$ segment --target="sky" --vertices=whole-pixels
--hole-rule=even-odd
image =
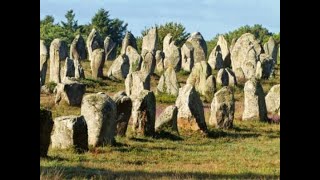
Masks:
[[[141,31],[156,24],[163,24],[171,21],[181,23],[186,27],[186,31],[190,33],[198,31],[202,34],[205,40],[211,40],[217,33],[222,34],[236,29],[241,26],[248,25],[260,24],[271,32],[276,33],[280,32],[280,0],[40,0],[40,20],[47,15],[51,15],[55,18],[55,22],[64,21],[66,12],[71,9],[74,11],[76,20],[78,20],[78,24],[88,24],[98,9],[103,8],[109,12],[110,18],[118,18],[129,24],[127,30],[131,31],[134,36],[141,36]]]

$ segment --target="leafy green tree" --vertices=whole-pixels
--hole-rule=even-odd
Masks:
[[[273,34],[273,37],[277,44],[281,43],[280,42],[280,32],[276,34]]]
[[[92,17],[91,24],[91,28],[95,28],[100,34],[102,37],[103,38],[108,35],[110,27],[111,19],[109,17],[109,11],[107,11],[101,8],[102,9],[99,9],[97,13]]]
[[[141,42],[137,43],[138,47],[142,48],[141,47],[142,43],[142,38],[144,36],[147,34],[150,29],[156,27],[158,32],[158,43],[157,50],[162,50],[163,46],[163,41],[165,37],[170,32],[173,38],[172,39],[177,43],[175,44],[179,47],[183,47],[182,46],[187,39],[190,34],[185,31],[185,28],[181,23],[169,22],[162,25],[157,25],[157,23],[154,27],[146,28],[141,32],[142,37],[138,37],[137,40],[137,42],[139,38],[139,42],[141,39]]]
[[[47,16],[42,20],[40,20],[40,39],[44,40],[46,46],[49,47],[51,42],[56,38],[62,38],[64,37],[64,33],[62,27],[58,24],[54,24],[54,20],[53,16]]]
[[[48,15],[46,16],[45,16],[43,20],[40,20],[40,25],[52,23],[51,24],[55,23],[54,22],[54,17],[49,15]]]
[[[69,10],[65,15],[66,21],[67,22],[61,21],[62,28],[64,33],[63,37],[66,42],[69,47],[71,43],[78,32],[77,31],[79,27],[78,28],[78,23],[76,19],[75,21],[75,12],[74,14],[73,10]]]
[[[63,21],[61,22],[62,26],[65,30],[72,32],[70,33],[74,33],[76,32],[78,28],[78,23],[76,19],[75,21],[75,12],[74,14],[73,10],[68,10],[65,16],[65,18],[68,20],[65,22]]]
[[[123,37],[124,39],[125,32],[127,28],[128,23],[125,23],[117,18],[113,19],[110,19],[109,15],[109,11],[107,11],[104,9],[99,9],[97,13],[94,16],[91,21],[91,28],[95,28],[100,34],[103,39],[107,36],[110,36],[112,40],[118,44],[121,44]]]
[[[105,39],[105,37],[110,36],[112,40],[116,43],[116,48],[111,52],[110,57],[113,57],[120,52],[122,39],[124,38],[127,27],[128,24],[121,20],[117,18],[113,19],[110,19],[109,11],[106,11],[106,10],[102,8],[98,10],[98,11],[94,16],[91,21],[90,27],[91,27],[89,32],[87,33],[90,33],[91,29],[94,28],[98,31],[102,38]]]

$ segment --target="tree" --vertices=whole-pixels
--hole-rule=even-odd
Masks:
[[[155,25],[154,27],[148,28],[144,28],[146,29],[141,32],[142,36],[137,39],[141,40],[141,42],[137,42],[137,46],[138,44],[140,48],[141,47],[140,44],[142,45],[142,38],[144,36],[147,34],[150,29],[156,27],[158,32],[158,43],[157,50],[162,50],[163,46],[163,41],[165,37],[170,32],[173,38],[172,39],[177,43],[175,44],[179,47],[183,47],[182,46],[187,39],[190,34],[191,33],[186,33],[185,28],[181,23],[171,22],[169,22],[162,25]]]
[[[127,23],[125,23],[119,19],[118,18],[112,19],[109,18],[109,12],[103,9],[99,9],[97,13],[94,16],[91,21],[91,28],[95,28],[100,34],[103,39],[107,36],[110,36],[113,41],[119,43],[117,44],[121,44],[121,42],[125,34],[125,32],[127,28]]]
[[[40,20],[40,25],[45,24],[49,24],[49,23],[53,24],[54,22],[54,17],[49,15],[45,16],[43,20]]]
[[[91,21],[91,28],[95,28],[100,34],[102,38],[104,38],[108,35],[110,27],[111,19],[109,17],[109,12],[101,8],[98,11],[94,16]]]
[[[54,20],[53,16],[51,16],[47,15],[43,20],[40,20],[40,39],[44,40],[46,46],[49,47],[51,42],[56,38],[60,38],[64,39],[64,34],[63,30],[59,24],[54,24]]]
[[[109,12],[104,9],[99,9],[97,13],[94,16],[91,21],[91,29],[94,28],[97,30],[103,39],[108,36],[116,43],[116,48],[111,53],[111,55],[115,53],[119,54],[121,46],[122,39],[124,38],[127,27],[128,24],[121,20],[117,18],[113,19],[109,19]]]
[[[280,32],[278,33],[273,35],[273,37],[276,43],[279,44],[280,42]]]
[[[63,28],[67,31],[72,32],[70,33],[75,33],[77,31],[78,27],[77,19],[76,21],[75,18],[75,12],[74,14],[73,10],[68,10],[65,16],[65,17],[67,20],[66,22],[62,21],[61,22]]]
[[[79,21],[75,20],[75,12],[74,14],[73,10],[70,10],[65,14],[66,22],[62,21],[61,22],[62,27],[64,35],[63,33],[63,35],[64,39],[69,47],[75,37],[78,33],[81,33],[77,30],[79,29],[78,22]]]

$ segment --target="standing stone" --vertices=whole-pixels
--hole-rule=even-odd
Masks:
[[[110,36],[107,36],[104,41],[104,45],[105,57],[105,61],[107,61],[111,52],[113,51],[116,45],[115,41],[114,43]]]
[[[80,79],[85,78],[84,71],[81,65],[81,64],[78,59],[74,59],[74,60],[67,57],[65,61],[65,64],[62,71],[61,72],[61,78],[63,83],[67,77],[74,77],[76,79]]]
[[[143,90],[150,90],[150,75],[141,71],[137,71],[132,73],[131,73],[127,75],[127,77],[125,81],[125,85],[126,93],[129,97],[130,96],[134,94],[138,94]]]
[[[175,105],[171,105],[167,107],[166,108],[159,116],[156,120],[155,125],[155,131],[160,131],[165,128],[169,128],[173,130],[174,131],[178,132],[177,121],[177,117],[178,109]]]
[[[81,35],[77,35],[73,41],[72,42],[70,46],[70,56],[68,56],[72,59],[83,60],[87,58],[85,42],[82,36]]]
[[[141,67],[141,71],[142,71],[148,74],[152,75],[154,72],[156,64],[155,55],[150,52],[147,52],[144,57],[142,54],[142,59],[143,59]]]
[[[61,82],[60,71],[60,61],[64,60],[67,56],[66,44],[62,41],[59,39],[54,39],[51,44],[50,47],[50,81],[57,83],[59,83]]]
[[[182,129],[191,130],[195,131],[199,130],[202,132],[207,133],[207,127],[205,121],[203,106],[202,102],[199,95],[193,86],[189,84],[186,84],[185,86],[179,89],[179,95],[175,103],[178,109],[177,120],[178,127]]]
[[[179,90],[179,84],[177,79],[176,74],[173,68],[172,67],[168,67],[166,71],[161,75],[157,88],[157,93],[166,93],[171,95],[178,96]]]
[[[153,91],[143,90],[138,94],[134,95],[131,96],[133,106],[132,111],[133,126],[133,131],[138,134],[145,136],[153,136],[155,131],[155,126],[156,106],[156,100]]]
[[[237,40],[232,50],[231,57],[232,68],[236,75],[237,79],[241,78],[237,76],[236,70],[237,68],[241,68],[243,72],[246,79],[250,79],[250,78],[255,76],[256,69],[256,63],[258,60],[261,53],[261,47],[258,40],[255,39],[254,35],[249,33],[245,33]]]
[[[219,35],[218,40],[216,47],[212,50],[211,54],[210,54],[208,62],[212,69],[216,69],[218,70],[225,67],[230,67],[231,63],[230,57],[230,53],[227,42],[223,36],[221,35]]]
[[[164,53],[162,51],[158,50],[157,49],[155,57],[156,61],[156,72],[161,73],[164,71]]]
[[[128,123],[131,115],[132,107],[132,102],[130,97],[128,97],[124,91],[121,91],[117,93],[113,96],[114,103],[115,101],[117,108],[116,128],[116,135],[121,136],[125,136],[127,129]]]
[[[262,76],[260,76],[264,79],[267,79],[275,75],[275,71],[274,70],[275,64],[274,60],[270,55],[263,53],[261,53],[259,58],[261,63]]]
[[[170,43],[168,52],[166,54],[165,52],[164,67],[166,70],[168,67],[172,67],[174,68],[176,72],[180,71],[181,67],[181,56],[180,49],[173,43],[175,43],[174,41]]]
[[[83,96],[85,93],[86,89],[85,85],[79,82],[66,78],[64,82],[62,83],[58,83],[56,87],[56,92],[55,103],[58,104],[59,104],[61,100],[64,100],[68,105],[73,106],[80,106],[82,101]]]
[[[192,72],[191,71],[194,65],[194,59],[193,55],[194,53],[194,49],[191,43],[189,42],[185,42],[181,49],[181,67],[184,71],[188,72]]]
[[[223,59],[221,49],[219,45],[217,45],[212,51],[209,56],[208,63],[211,66],[212,70],[218,70],[224,67],[223,64]]]
[[[264,47],[264,49],[265,53],[272,57],[272,58],[274,61],[275,64],[276,62],[277,58],[277,54],[278,52],[277,51],[278,49],[275,41],[273,37],[271,35],[267,43],[265,43],[263,47]]]
[[[192,33],[190,38],[187,39],[187,42],[190,42],[192,45],[194,49],[193,58],[194,56],[194,63],[195,63],[207,60],[206,59],[207,53],[207,46],[205,41],[200,32],[196,32]]]
[[[161,61],[163,60],[165,55],[163,54],[165,53],[160,50],[157,50],[156,53],[155,57],[156,61],[156,65],[157,64]]]
[[[85,77],[84,70],[79,60],[75,59],[73,60],[75,69],[75,76],[73,76],[77,79],[84,79]]]
[[[96,29],[93,28],[88,36],[86,43],[87,48],[88,52],[88,56],[90,62],[91,61],[93,60],[93,51],[96,49],[104,49],[104,43],[100,35],[96,30]],[[105,61],[105,56],[103,58]]]
[[[47,156],[48,148],[50,144],[50,140],[51,132],[53,128],[53,125],[54,123],[52,119],[52,115],[51,111],[41,108],[40,109],[40,157],[43,157]]]
[[[170,45],[172,41],[172,37],[173,38],[171,34],[172,33],[168,33],[164,38],[163,41],[163,53],[166,54],[164,55],[169,54],[170,49]]]
[[[267,110],[268,113],[277,114],[277,111],[279,115],[280,113],[280,84],[276,85],[274,85],[269,91],[267,95],[265,97],[266,106]]]
[[[224,61],[229,61],[231,64],[230,57],[230,52],[228,46],[228,44],[223,35],[219,35],[217,45],[221,46],[220,47],[223,61],[227,64],[225,65],[228,65],[228,63]],[[223,66],[226,67],[228,66]]]
[[[103,69],[105,61],[105,54],[103,49],[95,49],[92,53],[92,59],[90,64],[92,73],[92,78],[94,79],[103,78]]]
[[[45,84],[47,69],[47,60],[48,52],[43,40],[40,40],[40,86],[44,85]]]
[[[129,68],[129,73],[136,72],[134,71],[139,71],[141,66],[142,61],[142,57],[138,53],[136,49],[129,45],[130,46],[127,46],[126,54],[129,60],[130,67]]]
[[[74,148],[78,152],[83,152],[88,150],[88,136],[87,125],[85,121],[83,116],[76,116],[70,115],[72,116],[64,116],[58,117],[54,119],[54,128],[53,132],[51,136],[52,148],[57,148],[61,149]]]
[[[175,45],[175,41],[172,40],[172,36],[171,33],[168,33],[164,39],[163,42],[163,52],[165,56],[164,61],[164,67],[166,70],[169,66],[174,67],[175,71],[179,71],[181,67],[181,56],[180,49]]]
[[[262,66],[260,61],[257,61],[256,67],[255,78],[257,79],[261,79],[263,75],[263,71]]]
[[[126,77],[129,72],[129,70],[130,66],[128,56],[124,54],[120,54],[112,64],[107,73],[107,77],[108,77],[113,80],[125,80]]]
[[[219,70],[217,74],[217,84],[219,84],[223,86],[233,86],[237,84],[236,77],[232,70],[228,68],[223,68]]]
[[[253,48],[249,50],[247,54],[246,59],[242,65],[241,67],[243,71],[244,75],[246,79],[250,79],[255,77],[257,65],[258,59],[257,55],[254,49]]]
[[[94,147],[103,146],[107,144],[112,146],[115,142],[115,138],[114,140],[116,125],[117,107],[115,103],[109,96],[105,94],[100,92],[101,93],[86,95],[83,99],[81,109],[81,115],[83,115],[87,124],[88,132],[88,143]]]
[[[157,42],[158,38],[157,29],[155,28],[153,28],[149,30],[147,34],[143,37],[142,46],[142,50],[148,50],[146,51],[153,53],[154,55],[157,46]]]
[[[255,79],[250,79],[245,83],[244,90],[244,110],[242,118],[242,120],[253,120],[257,119],[261,121],[266,121],[267,119],[267,112],[265,100],[265,95],[263,91],[263,89],[259,81]]]
[[[206,86],[204,86],[204,95],[203,95],[205,98],[205,100],[211,100],[214,95],[214,93],[216,90],[216,80],[214,76],[215,75],[210,75],[206,80]]]
[[[127,31],[123,40],[122,39],[121,54],[126,54],[127,47],[130,46],[135,49],[137,49],[137,47],[136,40],[134,36],[131,32]]]
[[[215,89],[210,89],[207,83],[207,79],[211,76],[211,68],[207,62],[206,61],[202,61],[198,63],[195,63],[195,65],[192,70],[187,80],[187,84],[191,84],[191,85],[195,86],[196,91],[200,93],[200,95],[206,96],[208,97],[212,95],[213,96]],[[214,81],[214,85],[211,82],[211,86],[213,86],[215,87],[215,83]],[[215,78],[212,76],[210,81],[213,81],[211,80]]]
[[[235,78],[237,81],[237,82],[241,82],[241,85],[243,83],[244,84],[246,82],[244,74],[241,68],[239,68],[241,67],[237,68],[234,70]]]
[[[62,81],[64,81],[64,78],[67,77],[75,77],[75,68],[73,59],[71,59],[67,57],[65,61],[63,76],[60,77],[62,77]]]
[[[234,95],[230,87],[224,87],[217,92],[216,92],[212,101],[211,106],[211,113],[209,121],[209,125],[214,126],[218,128],[228,129],[233,127],[233,123],[235,110],[235,104]]]
[[[229,47],[230,55],[231,55],[233,48],[236,42],[236,38],[233,38],[231,42],[230,49]]]

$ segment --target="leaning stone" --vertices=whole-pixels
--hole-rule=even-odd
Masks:
[[[160,131],[163,129],[168,128],[174,131],[178,132],[177,123],[177,118],[178,108],[174,105],[170,105],[162,112],[156,120],[155,125],[155,129],[156,131]]]
[[[206,134],[207,132],[207,128],[204,115],[203,105],[199,95],[193,86],[189,84],[186,84],[185,86],[179,89],[179,95],[175,103],[178,109],[177,120],[178,127],[182,129],[195,131],[199,130],[204,133]]]
[[[126,77],[129,72],[130,65],[129,62],[128,56],[124,54],[120,54],[114,61],[109,69],[107,73],[107,77],[108,77],[113,80],[125,80]]]

